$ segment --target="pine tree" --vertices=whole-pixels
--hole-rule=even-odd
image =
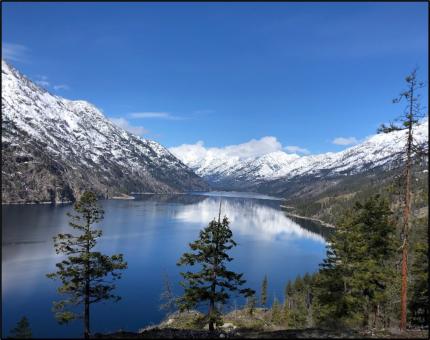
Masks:
[[[311,275],[307,273],[306,272],[303,278],[304,288],[304,300],[306,312],[307,320],[306,322],[307,326],[313,325],[313,315],[312,302],[313,298],[312,289],[312,285],[314,281],[314,275]]]
[[[306,326],[307,316],[307,312],[305,298],[305,287],[303,279],[299,276],[297,276],[293,284],[293,289],[294,293],[292,295],[293,303],[293,308],[291,309],[290,318],[291,325],[297,328],[302,328]]]
[[[166,314],[171,314],[175,311],[176,305],[176,298],[173,292],[169,278],[167,273],[165,273],[164,276],[164,283],[163,281],[164,288],[162,294],[161,292],[160,299],[162,300],[162,304],[160,306],[160,310],[164,310],[168,313]]]
[[[402,243],[402,264],[401,275],[402,279],[401,292],[401,310],[400,329],[405,331],[407,320],[407,298],[409,241],[411,213],[412,181],[412,169],[413,161],[412,157],[414,154],[421,155],[428,155],[428,151],[423,148],[418,146],[415,142],[413,134],[413,127],[419,123],[419,118],[423,117],[420,102],[419,90],[424,87],[424,83],[418,80],[416,74],[417,70],[415,68],[405,79],[408,88],[400,94],[399,97],[393,100],[394,103],[398,103],[405,99],[406,103],[405,111],[399,119],[403,123],[399,126],[392,123],[386,127],[383,123],[377,132],[384,133],[399,130],[406,130],[406,136],[404,156],[404,170],[403,177],[404,181],[403,216],[402,235],[401,233]]]
[[[381,312],[387,301],[386,289],[392,285],[395,272],[393,262],[393,258],[396,251],[395,228],[395,222],[391,217],[392,213],[386,200],[377,195],[364,202],[364,205],[357,204],[356,207],[358,213],[354,222],[360,229],[360,234],[366,237],[366,241],[358,255],[363,259],[358,261],[353,274],[353,278],[359,282],[358,289],[363,289],[363,294],[367,300],[366,318],[369,314],[369,319],[372,319],[372,323],[367,325],[370,327],[379,328],[381,320]]]
[[[263,281],[262,280],[261,295],[261,304],[264,308],[265,307],[267,302],[267,298],[268,280],[267,275],[265,275]]]
[[[28,319],[24,316],[23,316],[17,324],[15,328],[11,330],[10,334],[8,338],[27,339],[32,338],[32,334],[30,326]]]
[[[291,311],[293,307],[293,296],[294,292],[292,284],[293,283],[289,280],[287,284],[284,289],[284,296],[283,315],[284,323],[286,327],[290,327],[292,325],[291,318]]]
[[[378,322],[382,322],[381,312],[388,303],[387,290],[394,282],[393,258],[395,253],[396,244],[395,235],[395,224],[391,217],[391,213],[387,201],[376,194],[363,204],[357,203],[352,210],[346,213],[330,240],[326,258],[323,263],[313,285],[313,290],[317,300],[315,310],[318,323],[331,326],[342,324],[346,326],[357,326],[362,325],[376,327]]]
[[[290,325],[290,310],[288,306],[288,302],[285,300],[283,305],[282,308],[282,316],[284,325],[288,328]]]
[[[428,217],[416,222],[418,223],[423,223],[424,227],[417,236],[419,236],[419,241],[415,243],[414,247],[413,258],[411,269],[412,283],[410,287],[410,294],[409,309],[411,312],[411,321],[414,325],[425,326],[429,324],[429,308],[428,285],[429,264],[428,255]]]
[[[292,281],[291,283],[290,279],[285,287],[285,291],[284,293],[285,297],[285,301],[287,304],[289,309],[293,308],[292,307],[292,299],[294,291],[293,288]]]
[[[255,310],[257,304],[257,300],[256,299],[255,294],[250,295],[252,296],[247,297],[246,309],[247,309],[250,316],[252,316]]]
[[[78,318],[84,318],[84,337],[89,339],[90,331],[90,305],[105,300],[119,301],[120,297],[113,294],[115,286],[112,282],[121,277],[121,270],[127,268],[127,264],[123,260],[123,254],[108,256],[92,249],[97,245],[97,240],[102,234],[101,230],[93,229],[92,225],[99,222],[103,219],[104,211],[98,206],[95,194],[91,192],[85,192],[74,205],[75,215],[67,214],[71,219],[69,225],[74,229],[81,232],[77,235],[69,234],[58,234],[54,239],[54,246],[57,254],[64,254],[68,258],[56,264],[57,272],[47,274],[48,278],[61,280],[62,284],[58,289],[59,293],[68,296],[65,300],[54,302],[54,310],[57,320],[62,324]],[[74,306],[84,304],[84,310],[81,315],[66,309],[67,305]]]
[[[190,247],[193,252],[183,254],[177,264],[180,266],[185,265],[193,266],[199,264],[201,269],[197,272],[193,272],[189,271],[180,273],[186,281],[180,283],[185,289],[184,295],[178,299],[180,310],[189,309],[204,301],[209,301],[209,308],[207,316],[210,331],[214,331],[214,324],[220,325],[222,322],[219,311],[215,304],[223,304],[228,301],[229,297],[228,291],[235,291],[247,298],[255,293],[252,289],[238,289],[247,281],[242,278],[243,274],[236,273],[227,269],[226,262],[230,262],[234,259],[229,256],[227,252],[237,244],[232,238],[232,234],[227,217],[225,216],[221,223],[220,216],[217,222],[216,220],[211,221],[207,227],[200,231],[199,239],[189,244]]]
[[[274,324],[278,325],[282,323],[282,309],[280,304],[278,300],[275,295],[271,310],[271,320]]]

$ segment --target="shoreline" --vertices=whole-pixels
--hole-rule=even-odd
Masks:
[[[40,205],[55,204],[53,205],[68,204],[73,203],[73,201],[63,201],[59,202],[45,201],[42,201],[38,202],[2,202],[2,205]]]
[[[318,223],[325,227],[335,229],[336,227],[336,226],[329,223],[323,221],[319,219],[310,217],[303,216],[291,213],[285,210],[285,209],[289,209],[293,208],[293,207],[282,205],[279,206],[284,210],[284,211],[287,216],[289,216],[301,219],[310,220]]]
[[[116,200],[134,200],[135,198],[134,196],[126,195],[124,194],[120,196],[114,196],[109,199]]]
[[[107,198],[102,198],[99,200],[133,200],[137,198],[132,195],[140,196],[141,195],[199,195],[219,197],[230,197],[247,198],[262,199],[279,200],[283,199],[272,196],[261,194],[268,197],[258,197],[236,196],[227,196],[211,194],[209,193],[213,193],[224,192],[217,190],[213,190],[211,191],[207,191],[171,192],[132,192],[129,194],[121,194],[118,196],[114,196]],[[34,202],[2,202],[2,206],[9,205],[37,205],[42,204],[46,205],[53,204],[51,205],[70,204],[75,202],[73,201],[63,201],[59,202],[45,201],[36,201]],[[234,193],[237,191],[232,191],[230,192]]]

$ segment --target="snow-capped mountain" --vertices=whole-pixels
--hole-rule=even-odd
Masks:
[[[116,194],[133,192],[172,192],[207,189],[206,183],[188,167],[165,148],[156,142],[136,136],[113,124],[96,107],[85,101],[76,101],[68,100],[52,94],[35,84],[2,59],[2,202],[55,201],[74,200],[83,190],[92,189],[100,195],[109,197]]]
[[[340,152],[301,156],[280,151],[272,152],[259,157],[243,158],[236,156],[228,156],[206,152],[201,158],[197,152],[190,155],[177,153],[174,147],[170,150],[174,153],[188,165],[199,175],[208,180],[211,185],[219,188],[248,189],[258,189],[258,185],[272,181],[287,183],[290,180],[296,180],[301,177],[327,178],[341,176],[358,174],[376,168],[390,169],[400,162],[404,152],[406,137],[405,131],[396,131],[386,134],[377,134],[367,139],[360,144]],[[428,145],[428,120],[426,119],[414,129],[414,137],[419,144]]]

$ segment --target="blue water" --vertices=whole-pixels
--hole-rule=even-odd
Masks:
[[[117,285],[116,293],[123,297],[120,302],[99,303],[91,306],[91,333],[116,331],[120,329],[135,331],[147,325],[158,323],[166,314],[159,309],[164,273],[168,274],[177,295],[181,293],[179,269],[175,264],[183,252],[188,251],[188,243],[196,239],[201,228],[207,226],[208,222],[218,215],[219,203],[222,195],[222,211],[230,220],[234,238],[239,245],[230,252],[234,259],[230,264],[231,269],[243,273],[249,287],[259,291],[263,277],[267,274],[269,282],[270,302],[275,295],[279,300],[283,300],[283,290],[287,281],[307,272],[315,272],[325,255],[325,240],[314,226],[305,226],[286,217],[279,207],[280,201],[269,197],[217,192],[208,194],[176,195],[136,195],[136,200],[113,200],[100,202],[105,210],[105,218],[99,227],[104,231],[97,248],[106,254],[123,253],[128,265]],[[29,319],[34,337],[80,337],[82,333],[82,322],[78,320],[66,325],[58,325],[51,310],[52,302],[61,298],[56,291],[58,283],[47,278],[44,274],[55,271],[55,265],[61,258],[55,254],[51,238],[61,232],[71,231],[66,213],[72,210],[72,205],[8,205],[2,207],[2,298],[3,318],[2,337],[6,337],[23,314]],[[240,305],[243,300],[233,297],[226,311],[235,304]]]

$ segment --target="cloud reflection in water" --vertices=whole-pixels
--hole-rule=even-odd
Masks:
[[[230,219],[232,231],[237,232],[243,235],[253,236],[261,240],[272,241],[278,239],[288,240],[300,238],[306,238],[325,243],[324,238],[320,235],[307,230],[303,228],[298,224],[287,217],[283,211],[263,204],[259,201],[253,200],[239,200],[223,199],[222,204],[222,216],[226,215]],[[217,218],[219,209],[219,199],[210,197],[198,203],[191,205],[185,205],[176,213],[176,218],[189,223],[197,223],[206,226],[212,219]]]

